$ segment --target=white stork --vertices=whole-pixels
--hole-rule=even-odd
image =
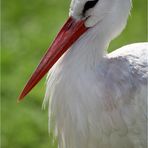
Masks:
[[[55,134],[57,136],[59,143],[59,148],[147,148],[147,109],[147,96],[148,62],[148,43],[137,43],[125,46],[109,54],[105,52],[111,40],[121,33],[125,27],[131,8],[131,0],[72,0],[70,9],[69,18],[61,30],[43,58],[32,76],[28,82],[20,96],[20,100],[35,86],[46,73],[50,70],[47,80],[47,85],[45,97],[45,103],[49,100],[49,119],[53,121]]]

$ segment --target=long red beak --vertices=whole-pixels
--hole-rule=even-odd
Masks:
[[[27,83],[19,97],[19,100],[22,100],[32,89],[43,77],[56,62],[68,49],[84,32],[86,32],[87,29],[84,24],[84,20],[80,20],[78,21],[71,17],[70,17],[62,28],[60,32],[58,34],[51,46],[47,51],[45,55],[43,57],[40,63],[37,67],[35,71],[32,75],[28,82]]]

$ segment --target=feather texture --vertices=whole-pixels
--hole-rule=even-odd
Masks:
[[[97,2],[94,8],[87,11],[86,16],[90,16],[86,21],[85,25],[91,28],[74,43],[70,49],[65,53],[53,67],[48,76],[46,92],[44,103],[45,105],[49,100],[49,127],[54,130],[55,136],[57,136],[59,143],[59,148],[146,148],[147,146],[146,140],[147,120],[147,91],[148,69],[148,43],[138,43],[125,46],[107,55],[105,51],[106,50],[111,40],[119,34],[124,29],[131,7],[131,0],[101,0]],[[78,19],[82,18],[81,13],[87,0],[73,0],[71,6],[70,13],[74,18]]]
[[[69,67],[68,71],[63,70],[60,65],[54,67],[48,80],[47,87],[47,92],[50,92],[51,99],[50,102],[50,121],[55,120],[55,131],[57,131],[57,135],[60,142],[60,148],[109,148],[146,148],[146,132],[147,114],[146,110],[147,104],[147,93],[146,91],[148,75],[148,65],[147,61],[148,53],[148,44],[144,43],[139,44],[134,44],[123,47],[104,57],[99,63],[94,71],[90,72],[86,70],[84,73],[76,73]],[[49,99],[49,93],[46,97]]]

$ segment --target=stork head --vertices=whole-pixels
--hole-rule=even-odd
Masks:
[[[100,36],[106,35],[107,36],[111,39],[118,35],[123,29],[125,27],[128,16],[130,11],[131,5],[131,0],[72,0],[69,13],[70,17],[69,18],[58,34],[54,41],[43,57],[40,63],[37,67],[35,71],[27,83],[21,94],[19,98],[19,100],[23,99],[31,90],[42,78],[50,69],[63,54],[68,50],[70,46],[76,42],[77,42],[78,37],[85,36],[86,31],[88,36],[90,31],[94,29],[97,34],[97,30],[101,30],[101,34]]]
[[[106,30],[105,33],[110,33],[114,34],[114,36],[118,35],[123,29],[125,26],[130,12],[131,6],[131,0],[72,0],[71,4],[70,9],[69,15],[78,20],[82,20],[86,21],[84,23],[86,27],[90,28],[94,28],[94,27],[98,28],[98,30],[102,29]],[[103,25],[103,29],[102,27]]]

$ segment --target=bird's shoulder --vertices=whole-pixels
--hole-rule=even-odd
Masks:
[[[99,75],[99,83],[100,83],[106,88],[104,93],[107,94],[111,94],[109,95],[113,98],[118,98],[118,99],[127,97],[127,101],[129,99],[131,95],[134,96],[140,89],[140,92],[143,88],[146,89],[148,80],[148,59],[147,61],[148,53],[148,43],[140,43],[136,44],[133,44],[122,47],[111,53],[105,56],[103,60],[99,63],[97,74]]]
[[[126,80],[126,82],[129,78],[131,80],[128,82],[141,83],[146,83],[148,78],[148,43],[134,43],[136,44],[132,44],[124,46],[114,51],[107,55],[106,59],[105,57],[107,68],[107,72],[110,78],[114,78],[117,80]]]

